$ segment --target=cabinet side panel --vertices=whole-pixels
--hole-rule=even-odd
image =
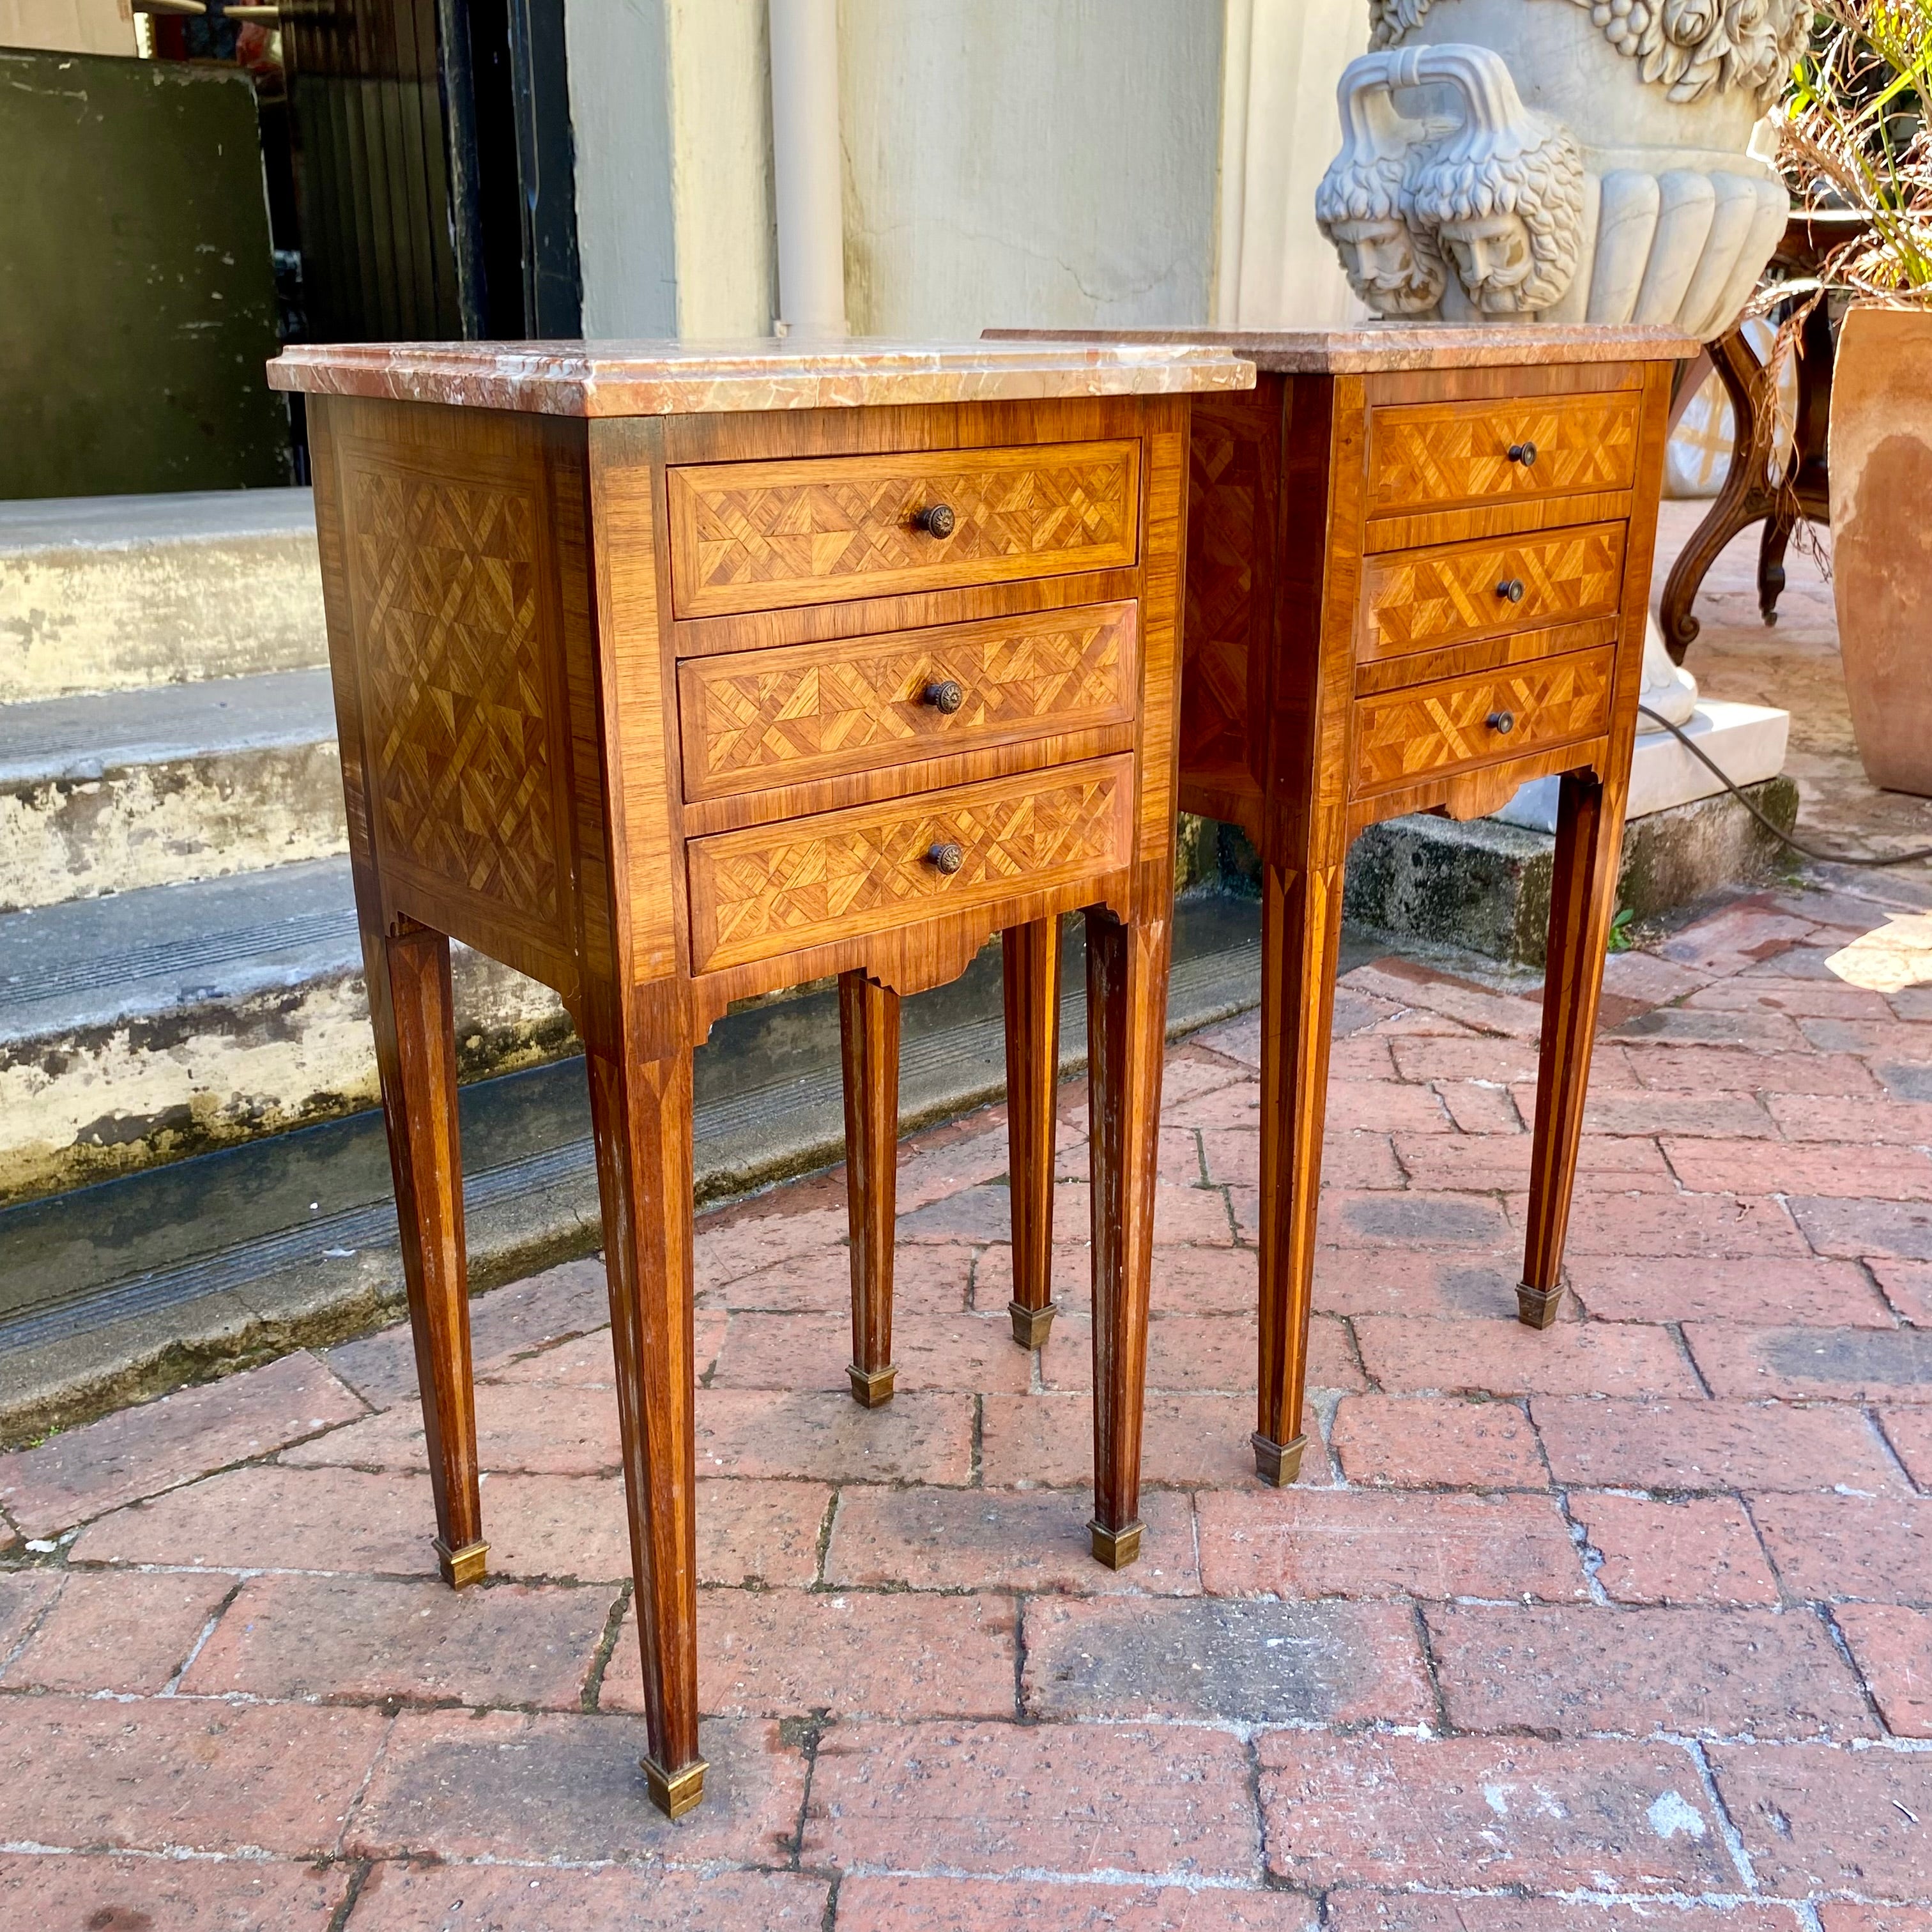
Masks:
[[[1254,392],[1202,395],[1193,400],[1190,464],[1188,549],[1180,738],[1184,789],[1211,786],[1217,796],[1259,790],[1258,721],[1264,698],[1265,654],[1272,626],[1275,534],[1280,461],[1281,379],[1263,375]]]
[[[350,595],[338,456],[337,422],[352,405],[336,398],[318,396],[310,398],[308,422],[315,510],[331,670],[345,800],[348,844],[353,862],[360,868],[374,863],[356,645]]]
[[[366,813],[389,911],[404,911],[570,992],[573,980],[569,736],[565,691],[562,560],[544,422],[491,412],[355,400],[334,405],[332,423],[344,575],[355,638]]]

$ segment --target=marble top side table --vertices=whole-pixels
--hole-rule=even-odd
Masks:
[[[448,943],[452,937],[556,988],[577,1022],[588,1057],[655,1802],[674,1816],[701,1797],[696,1664],[691,1118],[692,1051],[733,999],[838,974],[848,1068],[855,1187],[854,1392],[868,1403],[890,1394],[892,1145],[898,997],[956,977],[994,932],[1022,958],[1048,956],[1060,914],[1087,914],[1092,1040],[1096,1556],[1118,1565],[1135,1556],[1151,1212],[1171,915],[1176,716],[1190,393],[1250,385],[1252,369],[1220,349],[1026,345],[713,350],[661,344],[296,347],[270,366],[275,386],[306,392],[351,848],[446,1578],[460,1586],[485,1567],[470,1355]],[[1023,1049],[1052,1025],[1018,980],[1008,1009]],[[1022,1050],[1050,1119],[1053,1060]]]
[[[1278,1485],[1298,1473],[1330,1043],[1347,850],[1360,830],[1384,818],[1425,810],[1463,820],[1493,812],[1531,778],[1562,777],[1520,1318],[1539,1329],[1554,1321],[1606,944],[1616,905],[1672,374],[1700,345],[1661,328],[1384,325],[1333,330],[1040,336],[1039,340],[1181,341],[1227,349],[1257,365],[1252,391],[1202,400],[1192,413],[1180,788],[1181,808],[1241,826],[1258,847],[1264,868],[1258,1474]]]

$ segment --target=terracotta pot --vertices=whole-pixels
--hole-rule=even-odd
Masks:
[[[1834,370],[1828,456],[1836,612],[1854,736],[1868,777],[1881,788],[1932,797],[1932,312],[1860,306],[1846,316]]]

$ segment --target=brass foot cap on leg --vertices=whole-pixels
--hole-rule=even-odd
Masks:
[[[1518,1286],[1519,1319],[1522,1324],[1538,1330],[1547,1329],[1555,1322],[1563,1299],[1564,1289],[1560,1286],[1548,1290],[1539,1289],[1524,1282]]]
[[[1257,1475],[1264,1482],[1275,1487],[1287,1486],[1298,1479],[1306,1441],[1305,1435],[1300,1435],[1284,1444],[1278,1444],[1257,1432],[1251,1436]]]
[[[1118,1530],[1108,1530],[1096,1520],[1089,1522],[1090,1551],[1095,1559],[1110,1569],[1118,1570],[1132,1564],[1138,1557],[1144,1526],[1138,1520]]]
[[[439,1538],[434,1544],[442,1579],[453,1588],[459,1589],[484,1580],[489,1544],[481,1540],[452,1551]]]
[[[647,1758],[640,1760],[652,1801],[670,1820],[675,1820],[695,1808],[702,1798],[707,1763],[703,1760],[694,1760],[674,1774],[668,1774]]]
[[[848,1367],[853,1398],[861,1406],[869,1409],[882,1406],[892,1399],[896,1366],[892,1365],[876,1371],[866,1371],[854,1364]]]
[[[1040,1309],[1028,1308],[1015,1300],[1010,1302],[1010,1312],[1014,1340],[1022,1347],[1033,1350],[1044,1346],[1048,1341],[1058,1305],[1050,1303]]]

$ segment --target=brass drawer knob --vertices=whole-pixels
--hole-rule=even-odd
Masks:
[[[1514,730],[1516,722],[1514,713],[1508,710],[1499,710],[1490,714],[1486,721],[1488,728],[1501,735],[1508,735]]]
[[[1496,592],[1498,598],[1515,604],[1521,603],[1525,596],[1525,587],[1522,580],[1512,578],[1498,582]]]
[[[926,684],[921,694],[921,700],[943,714],[951,715],[959,711],[964,700],[962,687],[956,681],[947,680]]]
[[[1508,460],[1528,468],[1534,466],[1538,454],[1536,444],[1532,441],[1526,441],[1510,446],[1508,452]]]
[[[944,538],[953,533],[956,520],[954,510],[942,503],[929,506],[916,511],[912,519],[914,526],[938,538]]]
[[[964,856],[962,846],[956,843],[948,842],[934,844],[926,855],[928,861],[942,874],[949,875],[958,873],[963,866]]]

